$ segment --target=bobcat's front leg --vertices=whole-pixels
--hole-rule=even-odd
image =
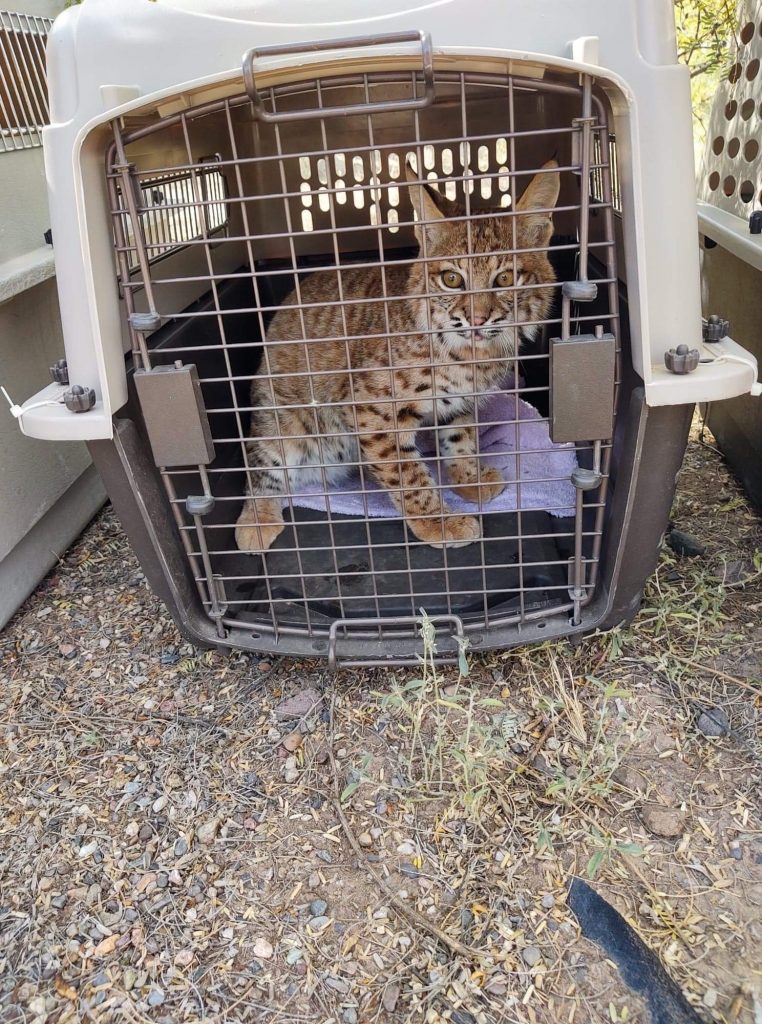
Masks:
[[[395,505],[404,516],[407,526],[418,539],[435,548],[466,546],[481,537],[480,521],[474,517],[449,513],[426,467],[422,462],[415,443],[416,431],[423,417],[423,413],[414,402],[400,406],[394,418],[391,404],[358,408],[359,441],[363,457],[376,480],[388,490]],[[396,421],[398,432],[392,432]]]
[[[440,452],[447,468],[448,478],[455,492],[465,500],[482,504],[490,501],[504,490],[505,482],[496,468],[478,464],[476,429],[473,412],[459,416],[438,431]]]

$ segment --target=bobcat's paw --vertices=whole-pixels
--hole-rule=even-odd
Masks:
[[[408,524],[416,537],[434,548],[453,547],[461,547],[472,543],[481,537],[481,526],[478,519],[470,516],[460,515],[455,516],[445,513],[444,520],[435,518],[424,520],[408,520]]]
[[[493,467],[482,467],[479,479],[475,472],[467,477],[461,466],[452,466],[449,474],[453,491],[464,500],[485,504],[500,494],[505,488],[506,484],[499,471]]]
[[[283,522],[270,524],[254,525],[249,523],[238,525],[235,532],[236,545],[243,552],[266,552],[285,528]]]

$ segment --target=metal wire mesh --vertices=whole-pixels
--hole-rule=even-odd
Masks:
[[[273,88],[263,98],[273,123],[254,120],[246,96],[229,98],[132,128],[117,124],[107,164],[120,285],[128,313],[156,313],[165,325],[151,337],[132,327],[133,356],[144,371],[179,361],[197,366],[217,454],[210,464],[159,467],[203,605],[221,636],[246,629],[249,641],[266,632],[280,638],[335,638],[353,628],[388,638],[409,627],[422,608],[456,623],[465,634],[565,615],[578,623],[597,586],[611,450],[610,439],[552,443],[549,338],[619,332],[609,134],[604,105],[586,80],[439,72],[431,108],[359,112],[356,107],[418,95],[415,73],[360,74]],[[522,196],[556,171],[546,161],[556,155],[562,189],[555,206],[532,208],[536,219],[554,217],[554,237],[528,236]],[[442,326],[442,268],[458,274],[457,316]],[[595,281],[595,301],[578,305],[562,294],[563,280]],[[260,550],[242,550],[234,530],[247,516]],[[574,467],[586,467],[598,482],[586,492],[571,483]],[[277,505],[278,534],[265,545],[263,531]],[[410,199],[427,182],[430,214]],[[301,108],[326,112],[306,124],[291,116]],[[214,192],[200,154],[214,151]],[[161,189],[161,226],[158,230],[155,190]],[[351,105],[352,115],[335,116],[341,104]]]
[[[45,54],[47,34],[53,19],[4,10],[0,10],[0,152],[41,146],[41,130],[49,122]]]

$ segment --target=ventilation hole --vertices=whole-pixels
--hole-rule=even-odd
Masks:
[[[354,180],[357,182],[363,182],[365,174],[365,169],[362,157],[358,156],[355,156],[352,161],[352,165]]]
[[[713,140],[712,147],[713,151],[715,155],[720,155],[724,148],[725,144],[725,140],[723,136],[718,136]]]
[[[374,175],[378,175],[381,173],[383,165],[382,160],[382,153],[378,150],[374,150],[371,156],[371,169]]]
[[[749,82],[755,79],[759,73],[760,67],[760,60],[756,58],[747,64],[746,73],[746,77]]]
[[[399,188],[396,186],[389,186],[387,191],[388,201],[391,207],[396,207],[399,205]]]
[[[457,187],[455,181],[449,181],[445,183],[445,195],[447,199],[454,201],[457,197]]]
[[[739,189],[739,196],[744,203],[749,203],[753,201],[755,192],[755,187],[753,183],[747,180],[742,183]]]
[[[475,183],[469,168],[465,168],[465,179],[463,183],[464,192],[469,195],[473,194],[475,187]]]
[[[749,43],[754,36],[756,29],[754,22],[749,22],[741,29],[740,38],[741,43],[745,45]]]
[[[312,206],[312,195],[308,194],[310,190],[310,184],[307,182],[301,182],[300,189],[302,193],[302,205],[307,208]]]
[[[499,138],[496,142],[495,149],[495,157],[497,164],[506,164],[508,157],[508,149],[507,140],[503,138]]]
[[[438,178],[437,172],[433,170],[428,172],[426,176],[427,180],[434,181]]]
[[[501,198],[500,205],[502,208],[506,208],[510,207],[511,203],[511,199],[510,195],[506,193]]]
[[[334,163],[336,175],[343,178],[346,176],[346,157],[344,153],[338,153],[334,155]]]
[[[467,142],[461,142],[459,146],[459,153],[460,165],[464,168],[468,166],[470,162],[470,144]]]
[[[328,185],[328,170],[327,161],[324,157],[317,160],[317,174],[319,182],[324,185]]]
[[[311,175],[311,165],[309,157],[299,157],[299,166],[301,175],[303,179],[309,179]]]
[[[313,223],[312,216],[310,211],[305,208],[302,212],[302,225],[303,231],[307,232],[311,232],[313,229]]]
[[[326,212],[330,211],[330,197],[328,193],[325,189],[320,189],[318,196],[318,203],[321,211]]]
[[[414,151],[410,151],[405,154],[404,159],[407,165],[409,165],[415,175],[419,174],[418,173],[418,164],[417,155]]]
[[[398,222],[398,213],[396,209],[390,209],[388,212],[388,225],[390,233],[396,233],[399,231]]]
[[[436,157],[436,153],[434,147],[431,145],[425,145],[423,148],[423,162],[425,170],[430,170],[435,167]]]
[[[478,148],[477,157],[477,164],[479,171],[486,172],[489,168],[489,152],[486,145],[483,145]]]
[[[453,170],[453,154],[451,148],[446,148],[442,150],[441,159],[442,172],[446,175],[452,174]]]
[[[734,194],[736,187],[736,178],[732,175],[728,175],[723,182],[723,189],[724,193],[728,198]]]
[[[499,168],[498,185],[499,191],[504,192],[508,192],[510,187],[510,176],[507,166],[502,166]]]
[[[741,64],[737,62],[731,68],[728,74],[728,81],[732,84],[734,84],[740,80],[742,73],[743,69]]]
[[[369,218],[371,226],[377,226],[380,220],[378,206],[374,203],[370,207],[369,214]]]
[[[738,104],[736,100],[730,100],[726,105],[724,110],[725,116],[727,120],[732,120],[735,116],[738,108]]]
[[[489,199],[492,194],[492,178],[486,177],[481,179],[480,186],[482,199]]]
[[[347,201],[347,196],[345,188],[345,183],[343,179],[337,178],[335,182],[336,194],[336,202],[340,205],[344,205]]]
[[[747,141],[744,148],[744,156],[746,160],[750,162],[756,159],[759,153],[759,144],[756,139],[752,139]]]
[[[361,189],[353,189],[353,201],[355,208],[360,209],[364,208],[365,202],[365,192]]]
[[[719,172],[715,171],[709,175],[708,180],[708,185],[712,191],[716,191],[719,186],[720,182],[720,176]]]
[[[742,104],[741,111],[741,118],[746,121],[750,119],[755,109],[755,101],[752,99],[748,99]]]
[[[397,179],[400,174],[400,159],[398,154],[394,153],[390,153],[388,159],[388,166],[389,174],[392,179]]]
[[[740,141],[736,136],[728,142],[727,153],[730,158],[735,158],[740,150]]]

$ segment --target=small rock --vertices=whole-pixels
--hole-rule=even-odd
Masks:
[[[358,841],[360,845],[365,848],[371,847],[373,844],[373,840],[371,836],[368,832],[363,832],[358,835]]]
[[[287,784],[291,784],[295,782],[299,779],[299,772],[297,768],[287,768],[284,773],[284,780]]]
[[[213,843],[216,837],[220,824],[219,818],[214,818],[202,825],[197,831],[197,838],[200,843],[206,845]]]
[[[678,809],[668,807],[658,804],[649,803],[643,806],[640,813],[643,823],[654,835],[664,838],[675,838],[682,835],[685,819],[684,813]]]
[[[541,953],[539,948],[535,946],[526,946],[521,952],[522,958],[527,966],[532,967],[536,966],[539,962],[541,958]]]
[[[407,856],[414,856],[416,853],[416,847],[412,844],[408,842],[403,842],[397,847],[397,851],[400,855]]]
[[[702,713],[699,717],[697,723],[697,728],[704,736],[711,737],[723,737],[729,735],[730,731],[730,725],[728,716],[724,710],[718,707],[714,707]]]
[[[703,999],[703,1003],[707,1008],[712,1009],[716,1006],[719,994],[715,989],[709,987],[704,994]]]
[[[56,909],[63,909],[66,905],[68,898],[64,893],[56,896],[51,899],[51,905]]]
[[[147,1001],[150,1007],[160,1006],[165,1000],[165,994],[161,989],[153,988],[149,993]]]
[[[622,788],[634,794],[640,794],[646,792],[648,785],[646,778],[638,771],[626,765],[620,765],[612,774],[611,778],[615,782]]]
[[[327,901],[320,899],[315,899],[310,904],[309,908],[313,918],[325,915],[327,908]]]
[[[325,915],[319,915],[312,918],[309,922],[310,929],[314,931],[320,931],[326,928],[329,924],[331,919]]]
[[[79,848],[78,855],[80,859],[85,860],[92,856],[98,848],[97,840],[83,845]]]
[[[667,545],[680,557],[696,557],[705,554],[706,548],[693,536],[673,528],[669,532],[666,537]]]
[[[537,772],[548,775],[553,774],[553,772],[544,756],[541,754],[537,754],[532,761],[532,766]]]
[[[265,937],[258,937],[253,944],[252,949],[253,954],[258,958],[266,960],[272,958],[274,951],[272,944]]]
[[[542,899],[542,904],[543,908],[548,909],[552,909],[555,905],[556,901],[554,896],[551,894],[545,894]]]
[[[168,801],[168,797],[166,795],[162,795],[154,802],[152,806],[152,810],[154,813],[158,813],[164,809],[167,805]]]
[[[146,842],[151,839],[154,833],[152,828],[149,824],[144,824],[140,829],[138,836],[141,841]]]
[[[176,868],[170,871],[167,877],[170,884],[174,886],[178,886],[182,884],[182,877]]]
[[[122,977],[122,982],[126,991],[131,991],[135,984],[137,977],[136,971],[130,967],[125,967]]]
[[[352,1007],[348,1007],[343,1011],[342,1018],[343,1024],[358,1024],[358,1018],[356,1010]]]
[[[68,660],[72,659],[76,654],[76,649],[73,644],[66,643],[59,646],[59,652],[61,656]]]
[[[421,874],[415,866],[408,862],[405,862],[400,865],[400,873],[410,878],[418,878]]]
[[[730,853],[733,858],[737,860],[741,860],[743,856],[742,850],[738,841],[732,841],[730,844]]]
[[[553,737],[549,737],[547,740],[545,745],[547,749],[555,751],[561,748],[561,742],[557,738]]]
[[[157,888],[162,889],[167,888],[169,880],[167,874],[163,873],[158,873],[156,880],[156,884]]]
[[[293,965],[299,962],[303,957],[303,950],[295,946],[294,948],[290,949],[285,958],[287,965]]]
[[[327,849],[316,850],[316,856],[323,861],[330,864],[333,862],[332,857],[330,853]]]
[[[282,741],[282,745],[287,751],[292,752],[296,751],[303,744],[303,737],[301,733],[297,732],[293,732],[284,737]]]
[[[310,889],[314,890],[318,888],[321,884],[320,875],[316,872],[312,872],[309,876],[308,881],[308,885]]]
[[[484,984],[484,990],[489,993],[498,996],[504,996],[508,988],[506,981],[500,976],[491,978]]]
[[[181,837],[175,841],[174,848],[174,853],[175,857],[182,857],[188,852],[189,846],[185,838]]]
[[[452,1024],[476,1024],[476,1020],[470,1012],[462,1009],[458,1009],[453,1012],[451,1019]]]
[[[277,728],[271,727],[268,731],[267,735],[267,739],[269,743],[275,744],[280,742],[282,734]]]
[[[194,952],[188,948],[177,953],[174,959],[175,965],[182,967],[187,967],[194,961]]]
[[[393,1013],[396,1007],[401,992],[400,985],[396,983],[390,983],[385,988],[382,997],[382,1004],[385,1010],[389,1013]]]
[[[327,987],[342,994],[347,994],[349,990],[349,985],[347,981],[343,979],[331,976],[330,976],[325,979],[325,983]]]
[[[305,717],[316,712],[322,703],[323,698],[320,692],[313,688],[307,688],[291,697],[282,701],[275,707],[274,714],[277,720],[286,721]]]

